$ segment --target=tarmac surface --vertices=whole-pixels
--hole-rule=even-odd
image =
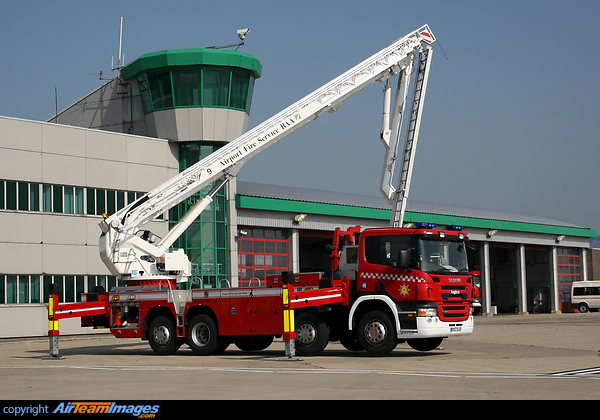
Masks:
[[[144,400],[148,401],[226,399],[260,400],[321,399],[367,400],[432,399],[438,400],[517,399],[531,400],[546,399],[600,399],[600,313],[500,315],[492,317],[476,317],[474,334],[448,339],[435,351],[417,352],[403,343],[385,357],[373,357],[364,352],[350,352],[333,342],[319,356],[286,358],[283,342],[277,340],[263,352],[242,352],[232,345],[220,356],[195,356],[185,344],[176,355],[160,356],[153,353],[147,342],[135,339],[116,339],[110,334],[59,337],[59,358],[49,356],[48,338],[0,339],[0,395],[5,407],[9,400],[26,400],[32,405],[38,400]]]

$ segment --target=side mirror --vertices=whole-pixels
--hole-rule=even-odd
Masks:
[[[411,256],[412,250],[408,249],[403,250],[399,251],[398,256],[398,267],[406,269],[410,269],[411,261]]]

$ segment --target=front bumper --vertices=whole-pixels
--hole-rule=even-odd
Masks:
[[[473,332],[474,322],[473,316],[472,315],[463,321],[451,321],[453,322],[441,321],[437,316],[425,317],[417,317],[417,330],[409,330],[399,331],[398,338],[402,339],[419,338],[446,337],[468,335]]]

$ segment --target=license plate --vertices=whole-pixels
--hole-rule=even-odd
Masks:
[[[462,330],[462,326],[452,326],[454,327],[450,327],[450,332],[461,332]]]

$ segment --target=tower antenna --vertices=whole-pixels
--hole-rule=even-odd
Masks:
[[[122,53],[122,45],[123,23],[123,18],[121,15],[120,19],[119,48],[118,56],[117,67],[114,67],[114,62],[111,62],[111,66],[113,71],[118,70],[120,76],[120,71],[123,67],[124,56]]]

